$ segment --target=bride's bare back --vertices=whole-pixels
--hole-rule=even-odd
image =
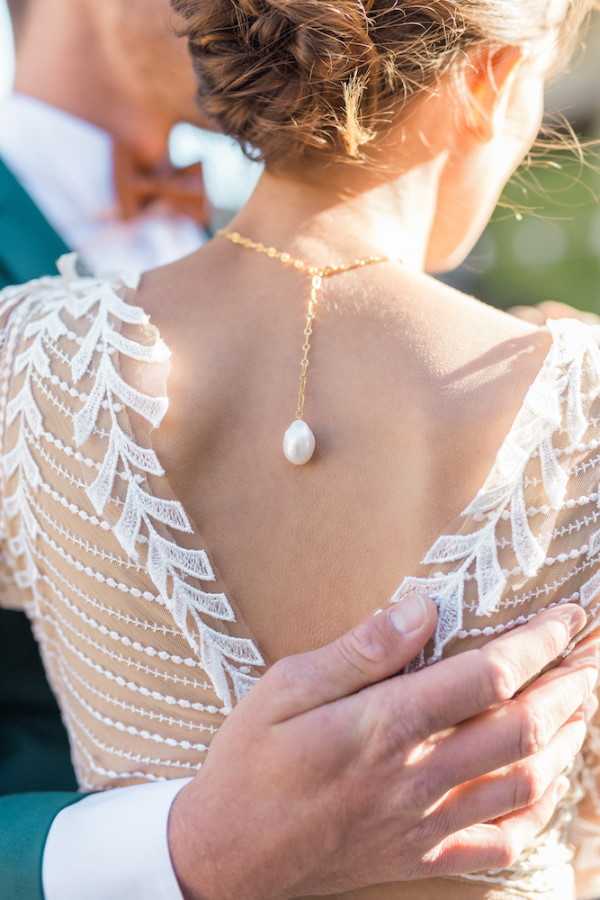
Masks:
[[[411,274],[396,265],[349,276],[327,288],[317,318],[305,416],[317,434],[318,450],[311,464],[295,468],[282,456],[282,437],[294,413],[307,288],[306,279],[277,267],[272,261],[245,257],[227,245],[214,244],[182,263],[146,276],[138,298],[173,351],[169,384],[169,412],[154,440],[177,495],[183,497],[208,546],[214,549],[216,565],[270,661],[329,641],[387,601],[406,575],[415,573],[428,547],[476,496],[550,344],[549,335],[420,275]]]
[[[308,466],[295,468],[283,457],[280,440],[293,414],[307,284],[304,278],[217,241],[190,259],[145,277],[138,298],[174,352],[169,383],[170,411],[153,441],[176,492],[197,525],[223,583],[268,662],[330,642],[388,600],[406,576],[417,574],[425,552],[472,500],[488,475],[497,453],[548,350],[550,335],[487,307],[436,282],[395,265],[349,275],[328,287],[317,319],[306,415],[317,436],[319,452]],[[477,900],[508,895],[489,885],[444,881],[384,886],[346,895],[354,900]],[[563,882],[543,900],[569,897],[570,887]]]
[[[0,299],[4,338],[1,369],[3,540],[0,603],[26,609],[34,620],[42,654],[68,729],[79,783],[88,790],[196,773],[230,710],[275,659],[334,639],[392,596],[400,605],[415,573],[440,610],[435,634],[422,663],[478,645],[556,603],[578,601],[595,621],[599,576],[598,479],[600,436],[600,334],[576,322],[554,323],[547,332],[530,329],[411,273],[381,269],[381,279],[350,282],[322,307],[309,404],[321,452],[307,468],[294,469],[281,456],[281,432],[288,424],[286,378],[262,376],[265,360],[284,371],[293,356],[296,287],[250,263],[235,267],[216,243],[192,259],[146,277],[136,294],[117,281],[77,277],[72,260],[62,262],[63,276],[7,290]],[[598,763],[592,740],[550,825],[513,868],[456,892],[484,898],[497,882],[506,890],[535,883],[537,895],[570,897],[569,825],[582,783],[593,800]],[[448,896],[448,885],[420,884],[371,890],[370,896]],[[167,356],[148,312],[172,349],[173,377],[166,387]],[[340,336],[330,359],[325,352],[328,324]]]
[[[69,728],[81,784],[94,787],[193,773],[224,717],[271,661],[334,639],[393,596],[400,603],[407,578],[421,573],[440,610],[436,635],[423,663],[477,644],[568,597],[586,606],[598,586],[599,335],[580,327],[539,331],[448,290],[418,272],[444,270],[460,264],[479,237],[508,178],[531,147],[542,117],[544,84],[593,0],[554,4],[490,0],[407,2],[392,0],[263,0],[172,0],[188,34],[206,114],[243,145],[256,147],[268,165],[256,192],[235,222],[236,230],[322,267],[373,254],[401,256],[408,265],[386,264],[327,283],[315,331],[306,416],[318,439],[318,454],[308,466],[294,469],[282,456],[281,439],[294,414],[307,285],[301,276],[219,240],[186,261],[148,275],[128,305],[119,286],[67,278],[65,287],[32,285],[21,297],[5,297],[10,336],[5,347],[7,450],[5,457],[6,525],[21,604],[35,581],[38,624],[46,662]],[[541,840],[510,873],[486,873],[487,883],[425,883],[360,890],[353,900],[478,900],[526,891],[539,874],[542,900],[572,900],[566,817],[578,802],[570,796]],[[149,312],[174,353],[166,418],[161,347],[146,331],[142,309]],[[592,785],[595,763],[590,755],[580,769]],[[202,587],[217,575],[217,594]]]

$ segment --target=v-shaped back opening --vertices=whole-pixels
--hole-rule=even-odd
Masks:
[[[498,451],[490,463],[488,474],[482,482],[481,488],[474,497],[473,502],[484,492],[489,490],[489,485],[501,476],[502,467],[508,447],[517,440],[523,417],[524,411],[532,400],[544,378],[549,361],[557,351],[556,346],[561,330],[558,326],[549,333],[550,342],[541,355],[540,365],[533,380],[524,388],[522,398],[517,409],[514,413],[508,432],[503,437]],[[243,610],[244,606],[243,598],[238,598],[231,596],[229,601],[236,614],[238,625],[255,645],[267,666],[272,662],[259,650],[260,642],[247,625]],[[389,598],[391,603],[400,599],[406,591],[407,584],[414,584],[418,579],[418,570],[410,577],[399,580],[398,586]],[[439,533],[440,536],[460,529],[469,505],[466,510],[460,510]],[[168,397],[168,370],[163,366],[161,377],[160,393]],[[170,495],[185,507],[175,490],[166,472],[165,479],[169,486]],[[132,296],[132,300],[140,309],[144,309],[139,287]],[[220,580],[227,585],[227,563],[225,559],[221,564]],[[156,330],[157,338],[162,341],[161,330],[154,315],[151,326]],[[429,556],[438,541],[434,541],[423,558],[422,564],[426,563]],[[194,521],[194,516],[186,509],[186,514],[190,521]],[[196,536],[201,532],[195,524],[194,531]]]

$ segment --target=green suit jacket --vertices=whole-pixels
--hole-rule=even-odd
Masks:
[[[47,683],[37,648],[28,621],[22,613],[0,610],[0,897],[12,900],[42,900],[41,867],[44,845],[51,823],[60,810],[82,797],[77,792],[66,735],[56,703]],[[55,261],[67,248],[11,172],[0,160],[0,288],[56,272]]]

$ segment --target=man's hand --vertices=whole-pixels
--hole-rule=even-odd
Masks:
[[[542,327],[549,319],[557,319],[572,318],[590,325],[596,325],[600,324],[600,316],[580,310],[563,303],[556,301],[546,301],[533,306],[515,306],[508,310],[509,313],[523,320]]]
[[[562,775],[580,749],[586,733],[586,716],[593,712],[598,660],[597,640],[589,640],[565,662],[514,696],[563,652],[585,623],[585,613],[573,604],[540,614],[528,624],[486,645],[412,674],[398,674],[426,643],[435,628],[436,612],[433,602],[412,594],[324,648],[278,661],[237,707],[216,736],[201,772],[176,798],[170,817],[170,844],[174,865],[185,897],[198,900],[286,900],[293,897],[335,894],[369,885],[500,868],[512,863],[550,819],[568,783]]]

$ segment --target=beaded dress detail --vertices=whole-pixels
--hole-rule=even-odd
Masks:
[[[1,370],[3,571],[1,588],[4,605],[24,608],[31,618],[53,689],[60,701],[80,785],[86,790],[194,774],[223,718],[256,679],[265,664],[255,643],[240,633],[238,618],[224,593],[207,590],[216,578],[205,549],[195,545],[187,513],[173,495],[149,437],[167,412],[165,391],[169,353],[141,309],[124,301],[121,294],[136,284],[77,277],[74,256],[60,260],[60,278],[47,278],[0,293],[2,324]],[[125,359],[130,368],[128,381],[122,376]]]
[[[220,586],[207,551],[152,448],[151,434],[165,416],[169,351],[135,299],[135,279],[80,277],[73,255],[59,261],[59,275],[0,292],[0,393],[1,513],[0,605],[24,610],[30,618],[70,737],[73,760],[81,788],[94,790],[195,774],[224,718],[264,672],[266,664],[239,611]],[[552,345],[482,489],[450,531],[437,540],[424,559],[422,572],[404,580],[391,600],[397,603],[416,583],[424,587],[440,606],[436,637],[414,666],[422,666],[480,644],[551,606],[569,601],[581,603],[594,621],[600,608],[600,329],[566,320],[550,324]],[[598,737],[594,729],[572,776],[573,789],[548,829],[512,870],[477,876],[477,880],[504,885],[517,895],[542,897],[570,867],[572,835],[582,840],[581,858],[591,869],[600,859],[597,824],[575,815],[582,793],[597,799]]]

